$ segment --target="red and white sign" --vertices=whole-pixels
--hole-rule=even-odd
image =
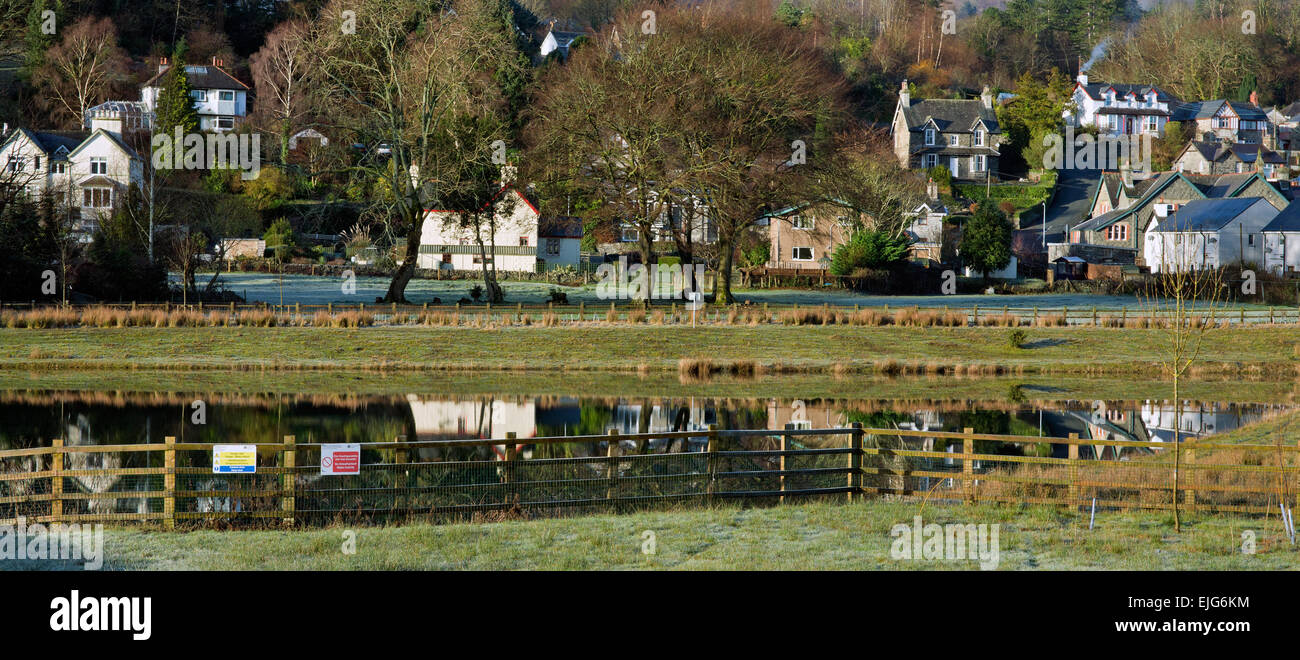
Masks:
[[[360,473],[360,444],[324,444],[321,450],[321,475],[356,475]]]

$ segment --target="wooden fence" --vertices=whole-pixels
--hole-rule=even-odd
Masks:
[[[468,515],[506,509],[551,512],[578,506],[625,510],[682,502],[709,503],[733,499],[774,502],[811,497],[917,496],[952,501],[999,501],[1113,508],[1169,509],[1175,504],[1171,443],[1023,436],[853,427],[844,428],[765,430],[708,430],[661,433],[529,438],[379,442],[364,444],[359,476],[322,476],[319,465],[320,443],[299,443],[290,435],[281,442],[258,444],[256,474],[212,474],[212,444],[177,442],[170,436],[161,444],[71,446],[55,439],[50,446],[0,451],[0,524],[12,524],[20,517],[42,523],[151,521],[168,528],[205,521],[257,520],[286,525],[356,519]],[[1187,511],[1269,514],[1297,504],[1300,445],[1225,445],[1195,441],[1184,443],[1177,501]]]
[[[209,313],[272,312],[287,318],[307,318],[319,312],[334,314],[349,312],[368,312],[378,321],[390,321],[429,312],[457,312],[471,317],[476,314],[506,314],[527,315],[535,322],[544,314],[554,314],[560,322],[605,321],[612,312],[616,321],[627,321],[629,314],[647,310],[645,302],[621,300],[557,304],[552,303],[462,304],[457,302],[440,304],[323,303],[319,304],[225,303],[206,304],[148,303],[107,303],[58,305],[36,301],[0,303],[0,312],[67,308],[79,311],[98,308],[122,311],[193,311]],[[998,305],[991,302],[987,305],[953,306],[925,305],[920,310],[964,315],[968,325],[979,325],[1014,316],[1024,325],[1112,326],[1124,327],[1144,319],[1167,318],[1171,312],[1142,309],[1136,300],[1133,307]],[[724,320],[732,309],[767,314],[776,321],[782,313],[800,310],[821,310],[848,314],[870,310],[887,316],[916,306],[902,305],[897,306],[768,304],[724,305],[702,304],[699,321]],[[1300,307],[1263,306],[1249,307],[1216,307],[1213,311],[1188,310],[1191,316],[1201,315],[1231,325],[1300,324]],[[689,319],[684,300],[651,300],[649,308],[683,314]]]

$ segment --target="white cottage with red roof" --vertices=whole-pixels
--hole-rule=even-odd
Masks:
[[[579,218],[560,216],[542,216],[534,202],[513,186],[502,189],[491,203],[495,208],[495,232],[493,237],[483,236],[489,259],[494,261],[497,271],[537,272],[563,265],[578,266],[582,224]],[[474,227],[462,224],[462,212],[432,209],[426,211],[421,237],[417,266],[423,269],[440,270],[478,270],[482,268],[483,251]]]

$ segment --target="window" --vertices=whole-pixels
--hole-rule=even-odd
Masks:
[[[442,254],[441,261],[442,263],[451,264],[452,262],[452,254],[449,252],[445,252]]]
[[[107,208],[111,206],[111,189],[107,188],[83,188],[83,206],[91,208]]]
[[[638,230],[635,228],[623,228],[620,237],[621,242],[638,242]]]
[[[935,136],[935,130],[927,128],[925,131],[925,145],[929,146],[933,146],[935,143],[936,134]]]
[[[66,173],[66,162],[57,162],[52,164],[52,172],[58,174],[62,174]]]
[[[958,146],[958,136],[954,135],[949,135],[948,142],[949,146]]]
[[[10,172],[21,172],[24,168],[24,161],[20,158],[11,158],[8,162],[8,168]]]
[[[561,241],[557,238],[548,238],[546,241],[545,254],[549,256],[557,256],[560,254],[561,246]]]
[[[206,90],[192,90],[191,93],[192,98],[200,102],[206,102],[207,98]]]
[[[974,134],[974,146],[979,147],[984,146],[984,130],[976,130]]]
[[[937,154],[924,154],[922,162],[924,168],[934,168],[937,164]]]
[[[41,159],[39,156],[35,156],[34,159],[34,166],[36,170],[40,171],[41,169]]]
[[[1255,235],[1253,234],[1247,234],[1248,244],[1248,246],[1254,246],[1255,244]]]
[[[792,250],[792,259],[796,261],[813,261],[813,248],[809,247],[794,247]]]
[[[216,119],[216,127],[219,129],[229,129],[233,128],[234,121],[230,118],[226,118],[222,117]]]
[[[90,159],[90,168],[91,174],[107,174],[107,158],[99,157],[94,157]]]
[[[219,92],[219,100],[224,101],[235,101],[235,92],[223,90]]]
[[[814,222],[812,218],[799,215],[795,215],[790,218],[791,225],[794,229],[805,230],[810,230],[814,227]]]
[[[526,236],[520,236],[519,239],[519,246],[523,247],[527,247],[529,244],[529,238]]]
[[[984,155],[977,155],[974,160],[975,164],[975,170],[981,172],[986,170],[987,160],[986,162],[987,157]]]
[[[1158,130],[1158,118],[1154,116],[1150,116],[1146,118],[1147,130],[1153,132]]]
[[[485,263],[485,262],[489,264],[493,263],[493,257],[490,256],[485,259],[480,255],[475,255],[472,260],[474,264],[481,264]]]
[[[1128,239],[1128,225],[1124,224],[1115,224],[1106,228],[1104,236],[1105,235],[1106,240],[1115,241],[1124,241]]]

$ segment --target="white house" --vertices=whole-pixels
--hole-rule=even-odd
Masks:
[[[543,38],[540,45],[539,50],[540,57],[545,58],[553,52],[558,52],[563,59],[568,57],[570,47],[575,40],[585,34],[578,32],[567,32],[555,30],[553,20],[547,33]]]
[[[214,58],[211,65],[185,65],[185,70],[188,75],[195,109],[199,118],[199,129],[203,131],[222,132],[231,130],[248,114],[247,95],[249,87],[221,68],[221,60]],[[141,101],[150,114],[155,113],[163,79],[170,66],[163,58],[156,75],[143,84],[141,90]]]
[[[1112,136],[1142,134],[1161,135],[1166,124],[1181,101],[1158,87],[1145,85],[1089,83],[1087,73],[1080,73],[1072,93],[1074,111],[1062,113],[1067,125],[1076,127],[1097,126],[1102,136]]]
[[[1144,256],[1153,273],[1181,271],[1191,269],[1214,268],[1233,263],[1264,263],[1262,230],[1280,213],[1277,208],[1262,197],[1193,200],[1179,206],[1171,204],[1157,204],[1153,215],[1144,233]]]
[[[143,179],[143,160],[121,137],[122,120],[107,113],[92,118],[90,133],[60,133],[16,129],[0,147],[0,161],[4,168],[4,179],[7,184],[24,186],[31,196],[53,195],[57,203],[70,204],[77,214],[78,221],[74,229],[80,241],[89,242],[102,216],[110,213],[117,203],[124,200],[131,186],[139,186]]]
[[[927,183],[927,199],[905,216],[913,219],[904,232],[910,241],[909,252],[911,257],[936,261],[942,261],[943,225],[950,212],[939,198],[937,184],[932,180]]]
[[[1300,270],[1300,206],[1292,202],[1262,229],[1264,248],[1263,266],[1268,272],[1280,275],[1291,274]]]
[[[562,265],[578,266],[583,223],[578,219],[570,217],[542,217],[535,205],[516,188],[503,188],[492,203],[496,214],[495,237],[483,237],[498,271],[534,272]],[[426,210],[417,266],[424,269],[477,270],[482,268],[482,254],[473,228],[460,227],[460,213],[446,210]]]

